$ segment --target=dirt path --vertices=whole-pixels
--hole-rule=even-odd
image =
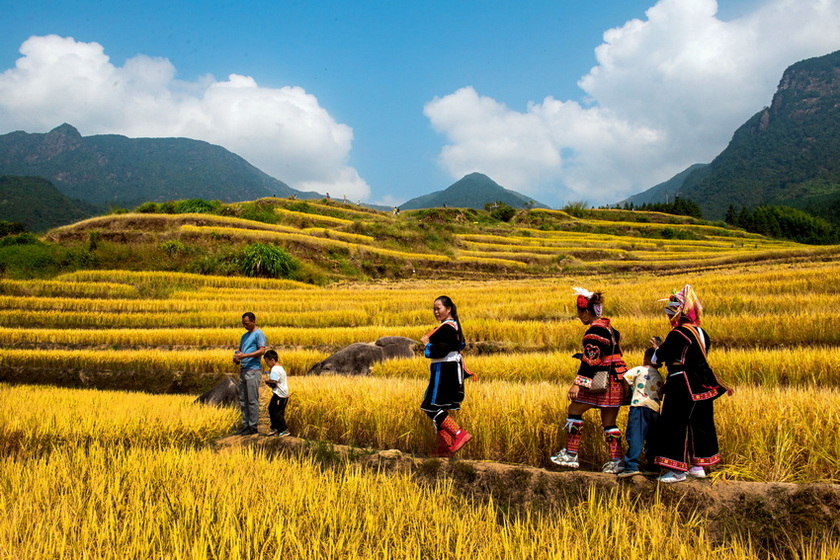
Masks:
[[[659,483],[652,477],[637,476],[621,479],[615,476],[598,472],[574,471],[553,471],[529,466],[470,460],[425,458],[394,450],[375,450],[313,442],[293,437],[275,438],[260,436],[237,437],[231,436],[216,441],[214,445],[221,453],[233,447],[252,446],[270,454],[307,456],[337,467],[350,461],[379,472],[408,473],[420,484],[434,484],[442,478],[449,478],[460,493],[479,499],[490,497],[511,511],[562,508],[588,500],[592,491],[607,494],[614,491],[628,491],[639,508],[656,501],[676,507],[686,515],[699,514],[706,518],[712,538],[724,540],[728,535],[748,533],[769,549],[784,550],[791,536],[840,538],[840,484],[804,484],[698,480],[668,485]]]

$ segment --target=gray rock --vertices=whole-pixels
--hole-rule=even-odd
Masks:
[[[211,389],[198,397],[194,402],[198,404],[202,404],[220,406],[239,406],[239,383],[232,378],[226,376]]]
[[[414,340],[403,337],[388,336],[380,338],[374,343],[352,343],[325,359],[313,365],[306,375],[336,374],[341,375],[368,375],[373,364],[386,360],[396,358],[409,358],[414,356],[414,350],[418,343]]]
[[[413,357],[415,353],[415,349],[419,343],[409,338],[396,336],[386,336],[378,339],[374,344],[378,346],[382,347],[384,359],[405,358],[409,358]]]

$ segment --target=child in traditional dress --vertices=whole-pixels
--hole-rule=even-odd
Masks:
[[[603,295],[599,292],[592,292],[576,286],[576,305],[578,318],[588,328],[583,338],[583,350],[580,356],[580,366],[576,377],[569,389],[567,396],[570,402],[564,428],[567,433],[565,447],[549,458],[552,462],[562,467],[579,468],[578,454],[584,423],[583,414],[592,407],[600,409],[601,417],[609,458],[602,468],[603,473],[617,474],[623,470],[621,443],[621,432],[617,425],[617,419],[620,406],[627,404],[628,390],[622,378],[627,369],[622,357],[619,332],[612,327],[610,319],[603,316]],[[605,387],[594,387],[596,377],[604,378]]]

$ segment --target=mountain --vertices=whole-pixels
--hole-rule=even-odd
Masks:
[[[547,208],[549,207],[532,199],[520,193],[502,187],[485,175],[480,173],[472,173],[465,176],[444,190],[435,192],[411,199],[400,206],[401,210],[441,207],[446,206],[450,207],[484,209],[486,204],[499,201],[515,208],[521,208],[525,205],[532,203],[534,208]]]
[[[71,199],[60,192],[48,181],[40,177],[0,176],[0,220],[23,223],[29,231],[40,232],[62,225],[75,222],[102,213],[103,209],[82,201]]]
[[[626,203],[631,203],[638,206],[639,205],[648,203],[673,202],[674,195],[682,189],[685,179],[694,171],[704,168],[708,164],[703,164],[697,163],[684,170],[668,180],[619,202],[618,204],[622,205]]]
[[[784,205],[807,210],[837,223],[840,218],[840,126],[840,50],[827,55],[801,61],[787,68],[769,107],[765,107],[737,129],[727,148],[706,167],[691,172],[683,183],[681,195],[698,203],[706,218],[722,218],[730,205],[750,208],[762,205]]]
[[[47,133],[14,132],[0,136],[0,175],[37,176],[46,178],[62,193],[72,198],[103,206],[133,206],[146,201],[162,201],[195,198],[213,199],[229,202],[255,199],[267,196],[310,198],[321,197],[316,193],[302,193],[267,175],[238,156],[221,147],[201,141],[183,138],[129,138],[119,135],[99,135],[82,137],[74,127],[65,123]]]

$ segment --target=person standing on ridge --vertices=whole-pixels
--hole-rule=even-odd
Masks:
[[[462,363],[461,351],[465,346],[465,339],[455,304],[446,296],[440,296],[434,301],[433,308],[434,315],[440,324],[434,330],[423,336],[421,340],[425,346],[425,356],[431,359],[429,383],[420,407],[432,420],[437,430],[437,447],[430,455],[436,457],[450,457],[472,438],[471,434],[460,428],[450,415],[450,411],[459,410],[464,397],[464,378],[470,375]]]
[[[241,336],[239,348],[234,354],[233,362],[239,365],[240,372],[239,396],[240,406],[242,413],[242,427],[234,435],[250,435],[258,433],[259,405],[259,392],[261,380],[261,357],[266,352],[267,341],[263,332],[257,327],[255,313],[247,312],[242,315],[242,324],[247,332]]]

